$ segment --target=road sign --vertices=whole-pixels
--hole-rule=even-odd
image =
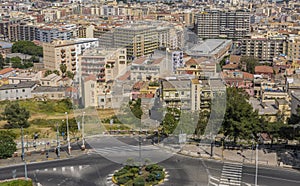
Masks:
[[[65,134],[64,132],[61,133],[63,137]]]

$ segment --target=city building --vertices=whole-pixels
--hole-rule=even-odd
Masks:
[[[232,43],[232,41],[231,40],[219,39],[206,39],[208,40],[201,41],[186,51],[187,55],[196,58],[204,57],[209,58],[214,60],[219,61],[226,55],[227,55],[229,50],[230,50]]]
[[[274,57],[278,57],[281,55],[286,55],[287,53],[287,47],[286,36],[280,35],[270,37],[266,37],[262,35],[257,35],[259,36],[253,36],[241,39],[242,45],[242,47],[241,54],[245,56],[251,56],[257,58],[261,61],[267,61],[272,62]]]
[[[82,77],[86,77],[90,75],[94,75],[96,78],[97,82],[106,82],[110,80],[115,80],[117,77],[119,75],[126,70],[127,64],[126,53],[126,49],[124,48],[93,48],[86,50],[79,58],[80,64],[79,73]]]
[[[78,68],[78,55],[83,53],[87,48],[91,48],[99,46],[98,39],[94,39],[82,38],[81,39],[77,39],[68,41],[64,40],[56,40],[50,43],[43,43],[43,55],[44,67],[47,69],[52,70],[56,70],[60,71],[60,65],[62,64],[66,65],[68,71],[75,73]]]
[[[204,38],[219,38],[238,39],[242,38],[250,34],[250,12],[243,10],[217,10],[210,9],[196,14],[196,32],[199,37]]]
[[[0,88],[0,100],[13,100],[26,99],[33,98],[32,92],[35,88],[37,85],[37,83],[33,81],[29,81],[27,82],[21,82],[17,84],[10,84],[2,85]]]

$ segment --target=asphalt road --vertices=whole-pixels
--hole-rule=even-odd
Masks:
[[[90,185],[88,186],[99,185],[101,186],[108,185],[107,180],[107,176],[123,166],[121,164],[110,160],[100,155],[96,151],[88,154],[77,157],[64,160],[52,161],[29,164],[28,166],[28,176],[37,182],[45,186],[52,186],[62,185],[66,186],[70,185],[75,186]],[[199,159],[187,157],[180,155],[173,155],[158,163],[165,167],[169,175],[169,181],[165,182],[164,185],[179,186],[196,186],[207,185],[209,175],[219,178],[221,176],[223,167],[223,162],[210,160]],[[295,170],[279,168],[277,167],[259,167],[258,176],[258,183],[260,186],[264,185],[277,186],[282,185],[293,186],[300,185],[300,172]],[[12,178],[14,170],[17,177],[24,176],[24,166],[14,166],[2,168],[0,170],[0,179]],[[246,165],[243,165],[242,170],[242,182],[254,184],[255,167]],[[138,144],[138,139],[135,137],[132,138],[126,137],[117,139],[126,144],[134,146]],[[131,153],[136,153],[136,149],[132,149]],[[111,140],[111,148],[115,142]],[[105,143],[99,143],[102,144],[108,145],[106,140]],[[148,145],[148,143],[144,141],[144,145]],[[92,145],[96,145],[95,140]]]

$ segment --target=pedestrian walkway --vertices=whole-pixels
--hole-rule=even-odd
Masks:
[[[89,150],[87,154],[105,154],[105,155],[109,154],[118,153],[118,154],[124,152],[139,152],[139,146],[127,145],[123,145],[125,146],[106,147],[102,148],[96,148],[92,150]],[[147,145],[145,146],[141,146],[141,151],[147,151],[160,150],[160,148],[152,145]]]
[[[219,186],[241,186],[242,173],[242,169],[243,165],[244,164],[240,163],[224,162]]]

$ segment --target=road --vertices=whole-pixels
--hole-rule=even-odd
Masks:
[[[111,160],[101,156],[99,152],[94,151],[87,154],[65,160],[49,161],[47,162],[28,164],[28,173],[29,177],[43,185],[50,186],[64,185],[76,186],[87,185],[91,186],[98,185],[103,186],[108,185],[107,176],[123,166],[121,164]],[[175,154],[171,156],[158,163],[165,167],[169,175],[169,180],[163,184],[165,185],[180,186],[196,186],[207,185],[209,175],[219,178],[221,177],[226,178],[235,174],[236,170],[229,174],[225,174],[225,164],[220,161],[192,158]],[[259,186],[266,185],[274,186],[285,185],[292,186],[300,185],[300,175],[299,171],[274,167],[259,167],[258,182]],[[254,184],[255,167],[247,165],[241,165],[240,180],[243,182]],[[0,169],[0,179],[12,178],[13,172],[16,169],[16,176],[19,177],[24,176],[24,166],[13,166]],[[138,137],[126,137],[117,139],[128,145],[133,146],[138,144]],[[92,147],[99,143],[99,145],[108,145],[108,141],[100,142],[99,142],[98,138],[86,140],[90,143]],[[112,152],[116,150],[120,152],[121,149],[110,146],[112,156],[116,155]],[[128,153],[136,154],[138,148],[131,148]],[[160,156],[161,151],[157,150],[154,154]],[[149,146],[148,142],[143,142],[143,146]],[[109,152],[108,149],[109,146],[106,146],[105,152]],[[167,151],[163,153],[170,155]],[[111,141],[112,145],[116,141]],[[153,159],[158,159],[155,155]]]

